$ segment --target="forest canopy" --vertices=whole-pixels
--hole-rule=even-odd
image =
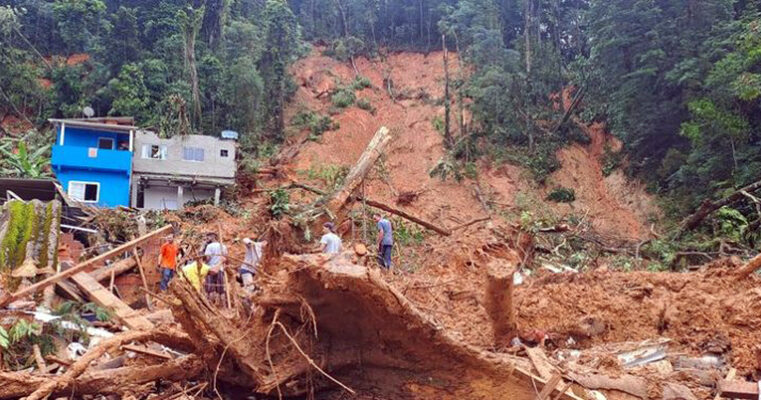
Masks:
[[[308,53],[311,45],[321,44],[329,55],[352,63],[357,56],[382,57],[390,51],[428,52],[446,47],[471,67],[452,78],[453,100],[470,108],[475,122],[451,128],[462,140],[450,142],[453,158],[485,155],[525,164],[539,181],[557,167],[554,150],[571,140],[584,140],[569,122],[569,114],[557,106],[557,94],[566,91],[577,101],[572,111],[586,122],[601,121],[624,142],[628,172],[645,179],[652,189],[671,199],[670,214],[687,213],[703,200],[760,179],[761,166],[761,2],[750,0],[284,0],[115,1],[110,0],[0,0],[0,116],[15,115],[42,127],[47,118],[80,116],[83,107],[92,106],[98,115],[129,115],[167,136],[188,131],[211,134],[227,128],[240,131],[243,143],[278,143],[285,139],[283,108],[296,88],[287,70],[294,61]]]

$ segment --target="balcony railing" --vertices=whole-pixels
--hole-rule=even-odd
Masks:
[[[52,149],[52,157],[51,162],[52,166],[57,167],[111,171],[122,171],[130,175],[132,167],[132,152],[124,150],[108,150],[95,148],[55,145]]]

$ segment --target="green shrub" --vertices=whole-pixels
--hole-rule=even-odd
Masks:
[[[284,189],[278,189],[270,192],[270,203],[269,210],[272,216],[277,219],[281,218],[284,215],[290,210],[290,196],[288,192]]]
[[[357,100],[357,106],[361,109],[368,111],[374,114],[376,110],[372,105],[369,100],[369,99],[365,98],[361,98]]]
[[[325,165],[312,165],[306,172],[307,178],[311,180],[321,180],[325,185],[328,190],[332,190],[336,188],[341,184],[348,173],[348,167],[338,165],[329,164]]]
[[[310,130],[310,139],[315,140],[325,132],[338,129],[340,125],[330,117],[325,115],[321,115],[311,111],[307,112],[300,112],[293,117],[291,123],[303,129],[306,128]]]
[[[619,167],[622,161],[623,157],[621,152],[613,152],[609,145],[606,145],[602,157],[602,172],[604,176],[609,176],[615,169]]]
[[[370,79],[364,76],[359,75],[355,77],[355,78],[350,86],[352,90],[360,90],[371,87],[372,85]]]
[[[355,103],[356,97],[354,93],[350,88],[340,88],[331,96],[331,100],[333,105],[338,108],[345,108],[350,106]]]
[[[569,203],[575,201],[575,192],[573,189],[562,187],[556,187],[547,195],[546,200],[562,203]]]

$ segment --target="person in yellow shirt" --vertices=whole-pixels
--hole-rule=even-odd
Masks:
[[[182,267],[182,272],[183,274],[193,286],[197,291],[201,292],[202,285],[211,268],[211,267],[202,261],[194,261]]]

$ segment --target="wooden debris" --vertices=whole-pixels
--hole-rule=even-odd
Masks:
[[[169,360],[173,358],[171,355],[142,346],[132,345],[127,344],[120,347],[124,350],[147,355],[165,360]]]
[[[91,275],[82,272],[71,277],[72,281],[94,302],[100,306],[113,311],[116,318],[124,324],[127,328],[138,330],[142,329],[144,330],[153,328],[153,324],[144,317],[140,315],[94,279]]]
[[[721,380],[718,385],[718,391],[721,395],[721,397],[733,399],[740,399],[757,400],[759,397],[759,385],[755,382],[751,382],[732,380]]]
[[[33,347],[33,352],[37,366],[40,371],[41,372],[45,373],[47,371],[47,367],[45,361],[42,356],[42,354],[40,348],[38,344],[34,344]]]
[[[504,260],[493,260],[487,264],[486,273],[487,280],[486,284],[485,307],[491,319],[494,335],[494,345],[498,347],[505,347],[509,346],[510,340],[516,335],[517,327],[515,320],[515,314],[513,304],[513,274],[516,268]],[[549,378],[540,371],[540,376],[546,379]]]
[[[539,347],[531,347],[525,346],[525,350],[534,367],[542,378],[548,380],[552,378],[558,372],[556,367],[551,364],[544,351],[544,350]]]
[[[127,272],[134,268],[136,264],[134,257],[128,257],[121,260],[117,261],[106,267],[97,269],[97,270],[90,272],[90,273],[96,280],[100,282],[111,279],[111,276],[117,276]]]
[[[153,307],[152,305],[151,298],[148,293],[150,292],[145,274],[140,257],[136,249],[132,250],[136,265],[137,263],[139,273],[142,281],[143,287],[145,291],[145,299],[147,307],[150,311],[153,311]],[[111,289],[108,290],[111,291]]]
[[[549,399],[551,395],[554,391],[557,386],[562,380],[562,375],[556,372],[545,384],[541,391],[538,395],[536,399],[541,400]]]
[[[648,386],[647,381],[643,378],[627,374],[616,377],[611,377],[606,375],[596,374],[583,374],[571,372],[567,372],[566,377],[574,381],[587,389],[599,389],[616,390],[644,399],[648,399]]]
[[[357,196],[353,198],[357,201],[360,201],[374,208],[380,209],[408,220],[430,230],[432,230],[442,235],[447,236],[451,235],[451,231],[445,228],[440,227],[430,222],[424,220],[400,209],[377,201]]]
[[[162,234],[167,233],[172,230],[171,224],[126,243],[105,253],[88,260],[48,278],[19,290],[11,295],[7,295],[0,299],[0,308],[16,300],[25,296],[33,294],[42,289],[84,271],[92,266],[126,252],[155,237]]]
[[[716,201],[712,201],[709,199],[704,200],[695,212],[681,221],[679,234],[682,234],[697,227],[704,219],[714,211],[722,207],[730,204],[745,197],[744,193],[752,193],[761,188],[761,179],[736,191],[724,198]]]
[[[727,381],[732,381],[735,377],[737,370],[734,368],[730,368],[724,380]],[[715,396],[714,395],[714,400],[718,400],[722,397],[722,393],[720,385],[717,389],[717,392]]]

